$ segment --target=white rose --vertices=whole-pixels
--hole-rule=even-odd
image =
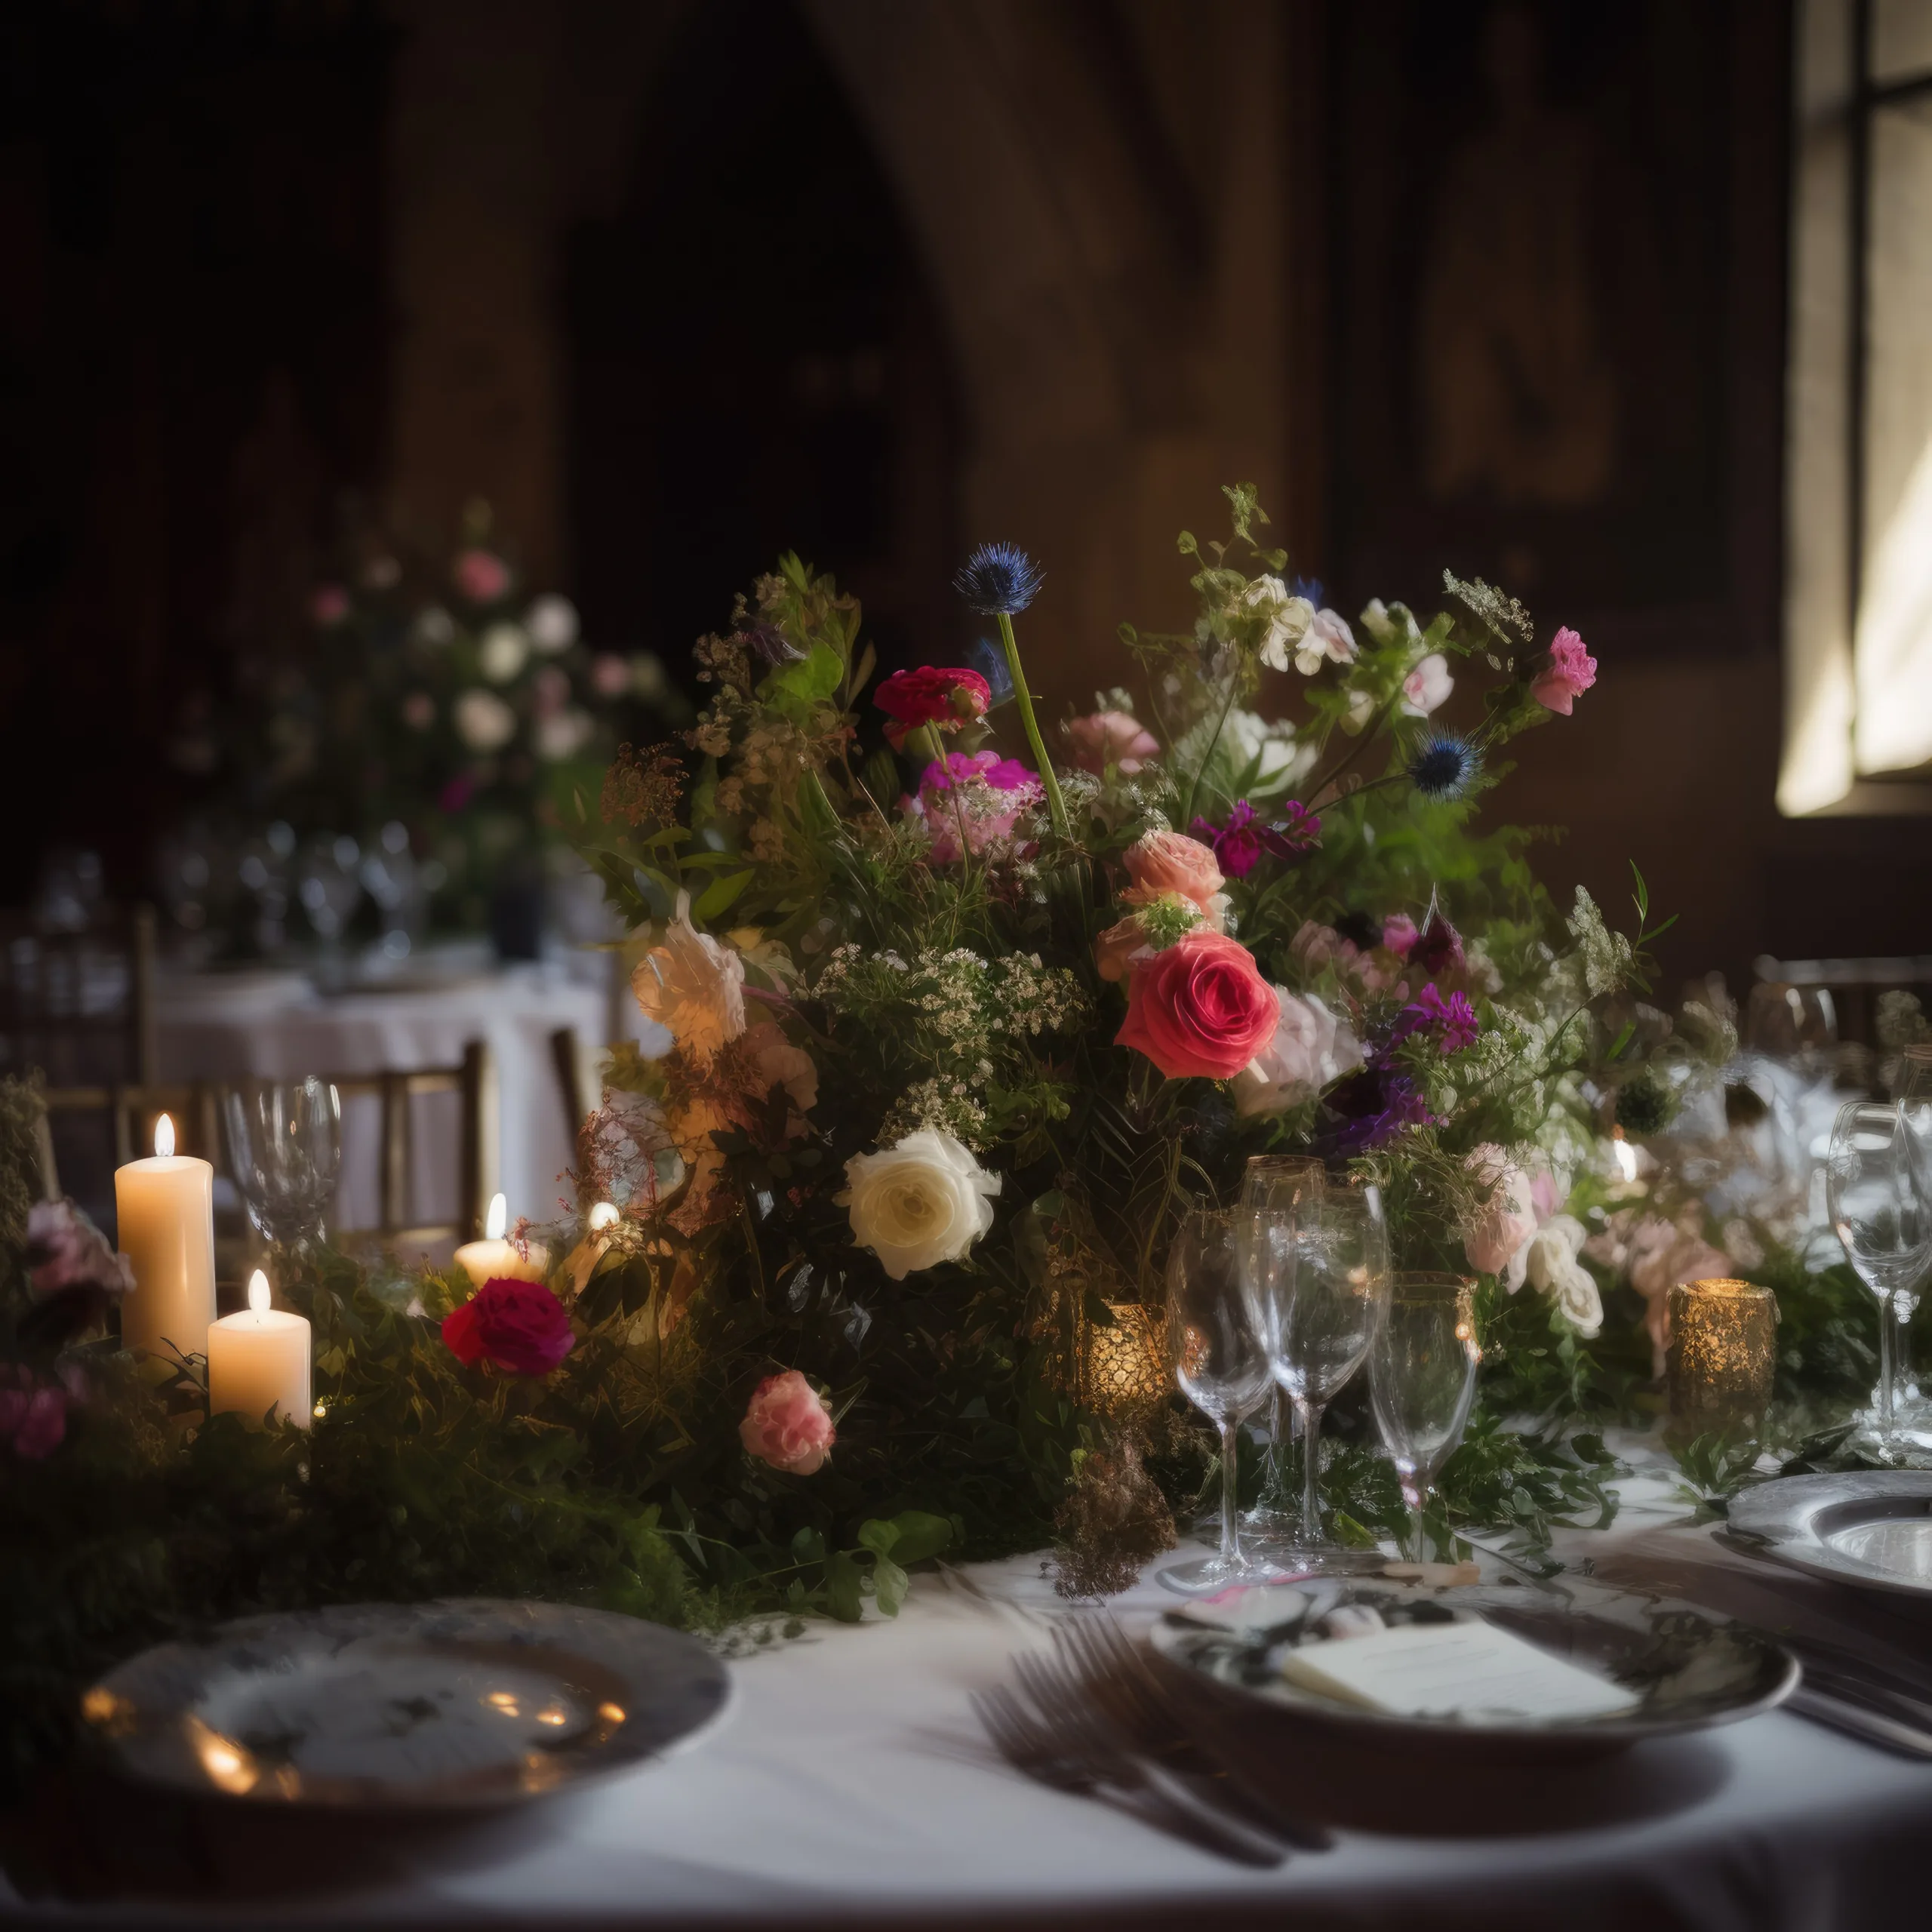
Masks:
[[[1404,677],[1400,709],[1404,715],[1416,717],[1428,716],[1448,698],[1455,684],[1443,653],[1430,653],[1421,659]]]
[[[558,761],[571,757],[583,746],[592,733],[595,724],[589,715],[580,709],[568,709],[537,719],[534,732],[535,746],[540,756],[549,761]]]
[[[478,664],[484,676],[494,684],[509,683],[522,669],[529,655],[529,640],[521,628],[512,623],[502,623],[491,626],[485,632],[479,644]]]
[[[451,716],[458,734],[471,749],[486,752],[502,748],[515,734],[516,718],[510,707],[493,693],[475,687],[462,693],[454,702]]]
[[[980,1168],[968,1148],[949,1134],[928,1128],[907,1135],[891,1149],[854,1156],[847,1162],[848,1190],[835,1199],[848,1208],[854,1239],[874,1251],[891,1279],[903,1281],[908,1273],[963,1258],[976,1241],[991,1229],[994,1217],[989,1198],[1001,1192],[1001,1177]]]
[[[1315,995],[1298,995],[1277,986],[1281,1015],[1275,1038],[1234,1079],[1232,1088],[1238,1112],[1249,1116],[1282,1112],[1312,1097],[1342,1075],[1361,1065],[1361,1049],[1349,1029]]]
[[[669,1029],[681,1050],[702,1060],[708,1060],[724,1045],[746,1032],[743,961],[736,952],[710,936],[697,932],[689,920],[689,894],[681,892],[663,942],[639,960],[631,977],[634,995],[645,1015]]]
[[[1588,1236],[1582,1223],[1567,1214],[1553,1215],[1532,1238],[1527,1246],[1527,1275],[1531,1286],[1553,1298],[1583,1339],[1594,1339],[1600,1331],[1604,1315],[1595,1281],[1577,1258]]]
[[[576,641],[580,632],[580,615],[569,598],[551,593],[534,600],[525,617],[530,641],[539,652],[550,655],[563,651]]]
[[[1327,660],[1344,664],[1354,661],[1357,650],[1352,632],[1346,620],[1332,609],[1324,608],[1314,615],[1300,639],[1294,660],[1297,669],[1304,675],[1313,676]]]

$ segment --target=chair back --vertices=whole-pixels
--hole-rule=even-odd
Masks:
[[[21,913],[0,914],[0,1075],[21,1075],[37,1067],[51,1085],[64,1088],[152,1085],[158,1079],[155,999],[155,919],[152,906],[138,905],[114,911],[80,931],[48,930]]]
[[[1877,1006],[1881,995],[1890,991],[1912,992],[1932,1013],[1932,955],[1781,961],[1765,955],[1755,962],[1754,969],[1758,983],[1826,992],[1831,998],[1839,1039],[1875,1048]]]
[[[549,1037],[552,1059],[572,1146],[575,1149],[585,1120],[601,1102],[605,1049],[593,1042],[583,1041],[574,1027],[566,1026],[555,1030]]]

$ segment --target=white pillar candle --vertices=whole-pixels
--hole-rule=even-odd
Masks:
[[[205,1160],[175,1155],[172,1120],[163,1113],[155,1126],[155,1155],[122,1166],[115,1171],[118,1247],[130,1257],[136,1286],[122,1299],[122,1344],[129,1349],[171,1358],[173,1350],[185,1355],[202,1352],[216,1310],[212,1210],[213,1167]]]
[[[494,1195],[486,1220],[485,1238],[457,1247],[454,1257],[478,1289],[491,1279],[504,1278],[543,1281],[548,1274],[548,1250],[542,1243],[528,1242],[528,1257],[504,1236],[508,1222],[506,1196],[500,1192]]]
[[[271,1308],[269,1288],[265,1274],[257,1269],[250,1279],[248,1309],[213,1321],[206,1335],[210,1413],[237,1412],[257,1421],[272,1410],[297,1427],[307,1429],[312,1421],[311,1324],[303,1317]]]

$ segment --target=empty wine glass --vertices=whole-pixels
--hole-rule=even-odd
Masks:
[[[1371,1186],[1327,1190],[1302,1202],[1295,1215],[1294,1276],[1277,1333],[1269,1344],[1273,1374],[1294,1404],[1300,1426],[1303,1470],[1302,1521],[1291,1560],[1303,1570],[1346,1570],[1354,1558],[1323,1537],[1320,1491],[1320,1426],[1324,1409],[1358,1370],[1375,1336],[1389,1291],[1388,1235],[1378,1191]]]
[[[1251,1157],[1245,1164],[1241,1197],[1242,1209],[1277,1214],[1276,1229],[1281,1241],[1292,1241],[1292,1215],[1300,1201],[1318,1193],[1325,1182],[1325,1165],[1318,1158],[1306,1155],[1263,1155]],[[1293,1537],[1298,1524],[1290,1490],[1287,1451],[1292,1438],[1293,1410],[1278,1383],[1269,1395],[1270,1435],[1260,1494],[1255,1506],[1242,1516],[1243,1527],[1260,1535],[1278,1538]]]
[[[1415,1555],[1425,1557],[1423,1512],[1435,1475],[1461,1440],[1472,1400],[1481,1352],[1475,1338],[1473,1280],[1441,1272],[1401,1272],[1394,1275],[1386,1312],[1370,1352],[1371,1396],[1384,1445],[1393,1461],[1413,1521]]]
[[[320,1243],[325,1237],[325,1217],[334,1195],[340,1158],[340,1101],[334,1086],[314,1075],[298,1081],[249,1082],[229,1090],[225,1097],[232,1168],[251,1220],[260,1233],[280,1246],[294,1247]]]
[[[1897,1298],[1916,1285],[1925,1269],[1932,1233],[1913,1175],[1909,1133],[1902,1123],[1899,1108],[1854,1100],[1841,1109],[1834,1124],[1826,1168],[1827,1204],[1832,1223],[1855,1271],[1879,1302],[1880,1368],[1878,1410],[1873,1426],[1860,1434],[1859,1444],[1885,1460],[1897,1460],[1900,1448],[1896,1434],[1897,1385],[1894,1328]]]
[[[1219,1554],[1213,1558],[1169,1566],[1159,1573],[1161,1583],[1183,1592],[1215,1589],[1258,1572],[1241,1549],[1235,1508],[1239,1423],[1263,1400],[1269,1386],[1269,1361],[1250,1316],[1241,1279],[1251,1240],[1251,1218],[1236,1213],[1191,1212],[1180,1222],[1171,1248],[1166,1281],[1170,1347],[1180,1390],[1218,1428],[1221,1440],[1222,1494]]]

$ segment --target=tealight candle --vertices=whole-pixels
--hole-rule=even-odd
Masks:
[[[506,1196],[500,1192],[493,1197],[486,1220],[485,1238],[457,1247],[454,1257],[478,1289],[491,1279],[506,1278],[543,1281],[548,1272],[548,1250],[541,1242],[528,1241],[527,1256],[504,1236],[508,1222]]]
[[[216,1311],[212,1198],[213,1168],[208,1161],[176,1154],[174,1128],[165,1112],[155,1124],[155,1156],[133,1161],[115,1170],[118,1247],[129,1256],[136,1285],[122,1300],[122,1346],[132,1351],[155,1355],[177,1352],[183,1356],[202,1352]]]
[[[1677,1284],[1669,1291],[1670,1336],[1667,1358],[1669,1404],[1668,1433],[1672,1440],[1687,1443],[1706,1434],[1746,1437],[1757,1433],[1774,1391],[1777,1302],[1770,1289],[1735,1279],[1712,1278]]]
[[[258,1420],[274,1411],[299,1428],[309,1428],[313,1416],[311,1377],[311,1324],[302,1316],[271,1308],[269,1286],[263,1272],[257,1269],[249,1280],[248,1310],[213,1321],[207,1333],[208,1383],[211,1414],[237,1412]]]

